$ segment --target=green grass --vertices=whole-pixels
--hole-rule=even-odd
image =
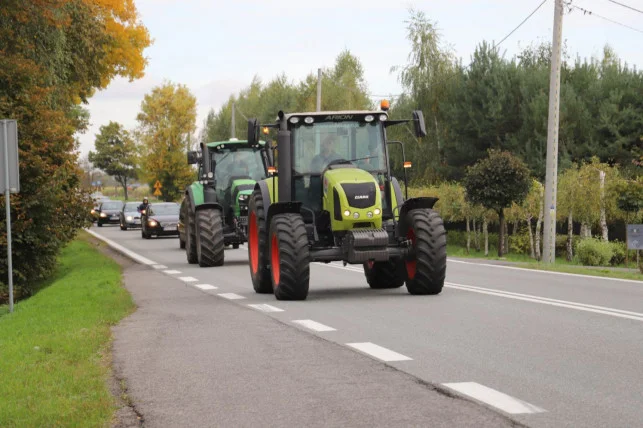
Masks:
[[[489,256],[485,257],[483,251],[477,251],[472,248],[468,255],[465,248],[455,245],[447,245],[447,253],[449,257],[472,258],[488,260],[501,260],[510,262],[514,262],[516,267],[531,269],[552,271],[606,277],[626,279],[631,279],[643,281],[643,274],[612,269],[608,267],[592,268],[581,265],[573,261],[571,263],[564,258],[557,257],[554,265],[549,265],[541,263],[535,261],[527,255],[509,253],[502,258],[498,258],[496,249],[490,249]]]
[[[15,305],[13,314],[0,315],[0,410],[0,427],[80,426],[85,427],[106,426],[110,423],[116,403],[108,388],[110,327],[132,311],[134,306],[130,296],[121,285],[121,271],[117,263],[100,253],[82,237],[63,249],[59,262],[59,267],[47,286],[32,297]]]

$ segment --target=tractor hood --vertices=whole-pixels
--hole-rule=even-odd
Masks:
[[[233,181],[231,187],[230,192],[232,197],[232,201],[237,201],[241,195],[244,195],[244,200],[246,200],[248,196],[245,196],[251,194],[253,190],[256,183],[254,180],[243,178],[245,179],[237,179]]]

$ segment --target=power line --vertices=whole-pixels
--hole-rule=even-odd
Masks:
[[[568,6],[579,10],[586,14],[592,15],[607,21],[624,27],[643,34],[643,30],[638,29],[622,23],[603,16],[583,8],[574,5],[570,3]]]
[[[505,41],[508,38],[516,31],[527,21],[547,2],[547,0],[543,0],[523,21],[502,39],[498,43],[494,45],[494,49],[495,48]]]
[[[643,11],[630,6],[619,2],[614,0],[607,0],[610,2],[618,5],[636,12],[643,14]]]

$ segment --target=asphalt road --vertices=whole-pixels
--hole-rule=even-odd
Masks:
[[[196,285],[207,284],[218,288],[204,291],[214,299],[199,299],[197,304],[215,307],[224,299],[235,305],[231,317],[247,312],[250,305],[270,305],[250,307],[263,317],[270,317],[288,326],[270,339],[278,340],[293,329],[322,338],[328,353],[331,346],[380,361],[421,381],[427,382],[529,426],[539,427],[584,426],[643,427],[643,282],[617,280],[533,271],[450,260],[447,273],[448,284],[440,296],[409,296],[404,287],[396,290],[369,290],[360,267],[316,264],[311,266],[311,284],[308,300],[301,302],[278,302],[272,295],[255,295],[250,281],[246,249],[226,250],[226,265],[221,268],[202,268],[187,264],[184,251],[178,249],[178,238],[142,240],[138,231],[121,231],[116,227],[93,230],[142,257],[148,268],[185,282],[184,293],[194,293]],[[204,324],[203,329],[216,329],[215,325]],[[313,348],[301,348],[302,353],[313,352]],[[486,413],[481,413],[480,422],[486,421]],[[276,391],[278,401],[284,392]]]

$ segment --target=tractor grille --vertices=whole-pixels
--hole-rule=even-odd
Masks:
[[[376,188],[375,184],[371,182],[372,183],[343,183],[341,185],[346,195],[348,202],[351,207],[361,209],[370,207],[375,205],[376,197]]]

